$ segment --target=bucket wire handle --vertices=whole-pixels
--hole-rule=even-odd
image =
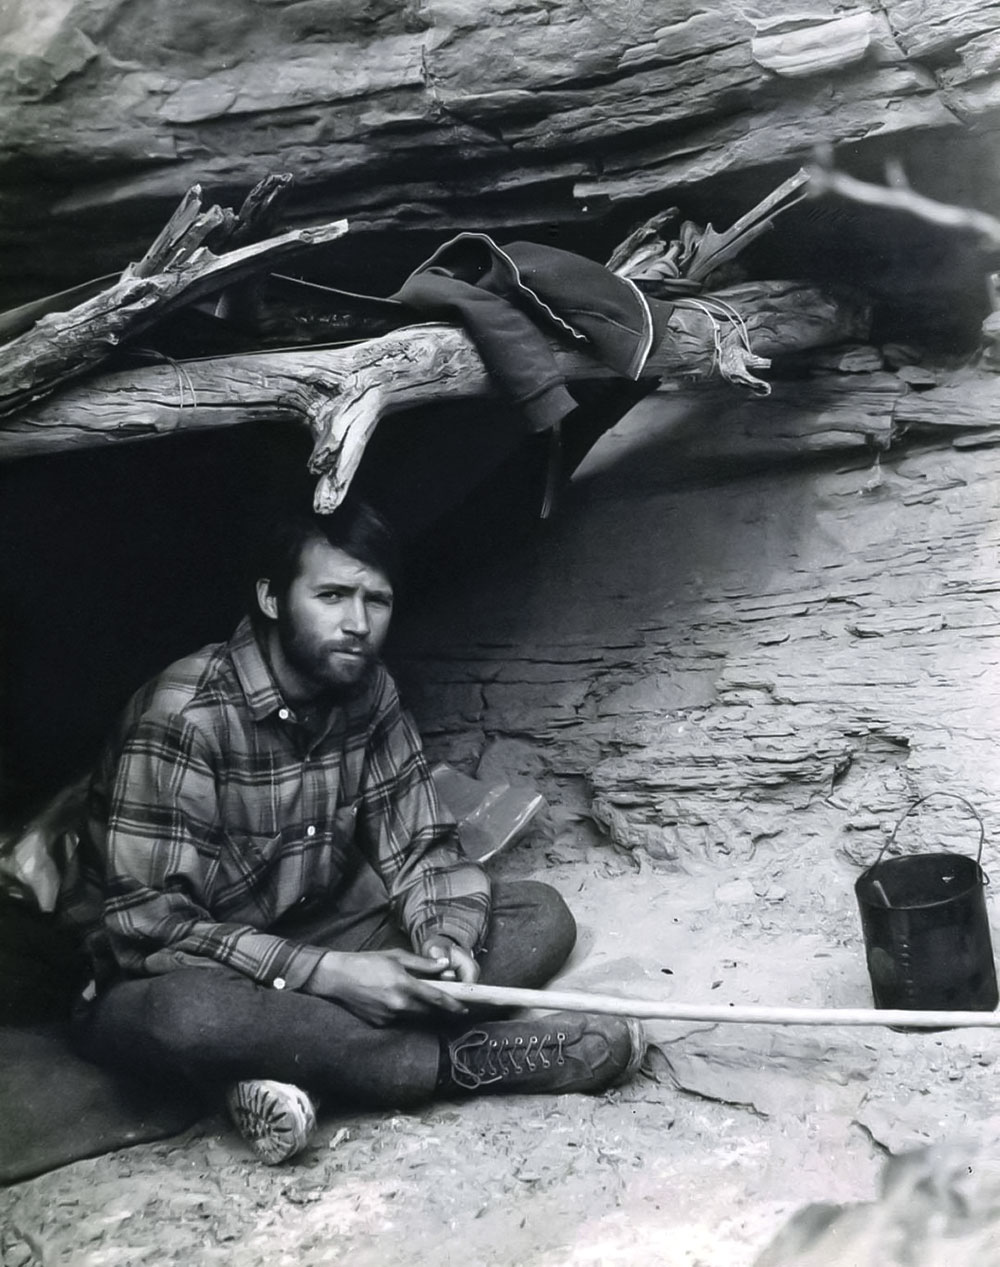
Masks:
[[[905,819],[924,803],[934,797],[939,796],[949,797],[963,804],[971,813],[979,825],[979,840],[976,861],[978,869],[982,871],[981,862],[985,836],[985,825],[981,816],[974,806],[964,797],[958,794],[943,790],[937,790],[926,794],[911,804],[903,813],[897,821],[888,840],[884,843],[875,862],[872,866],[871,870],[878,866],[886,852],[895,842],[898,831]]]

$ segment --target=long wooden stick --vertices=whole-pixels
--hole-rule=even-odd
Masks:
[[[503,987],[435,980],[428,982],[454,998],[471,1005],[574,1011],[630,1017],[635,1019],[781,1025],[881,1026],[927,1029],[983,1027],[1000,1029],[1000,1013],[975,1011],[945,1011],[860,1008],[804,1008],[745,1005],[719,1005],[658,1001],[584,992]]]

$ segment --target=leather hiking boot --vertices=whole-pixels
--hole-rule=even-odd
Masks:
[[[646,1048],[641,1024],[633,1019],[565,1013],[553,1013],[537,1019],[485,1022],[448,1043],[452,1086],[469,1092],[519,1094],[556,1094],[572,1092],[598,1092],[630,1078],[638,1069]]]
[[[295,1085],[271,1080],[248,1080],[235,1083],[227,1094],[226,1103],[235,1125],[260,1159],[268,1165],[276,1165],[299,1152],[308,1144],[316,1125],[315,1105],[307,1093]]]

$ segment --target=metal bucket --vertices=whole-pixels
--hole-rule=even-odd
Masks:
[[[965,798],[953,796],[970,810],[980,826],[977,858],[946,851],[884,858],[904,820],[931,797],[950,793],[931,793],[911,805],[900,818],[874,864],[857,879],[855,885],[875,1006],[883,1009],[993,1011],[998,1005],[998,991],[984,891],[988,879],[981,866],[985,829],[980,815]]]

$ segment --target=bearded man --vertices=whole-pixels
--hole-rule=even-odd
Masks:
[[[225,1100],[236,1124],[263,1162],[278,1163],[304,1149],[316,1124],[316,1103],[342,1108],[405,1108],[431,1099],[483,1093],[597,1092],[632,1075],[643,1056],[641,1029],[632,1020],[557,1013],[525,1020],[475,1016],[434,984],[435,978],[537,988],[558,972],[575,943],[574,919],[555,890],[537,882],[495,883],[463,853],[454,822],[438,801],[420,743],[380,657],[392,613],[397,554],[389,526],[365,503],[349,501],[331,515],[292,515],[270,536],[256,571],[256,609],[225,643],[211,645],[169,667],[132,699],[93,779],[80,851],[85,885],[74,910],[84,929],[94,976],[74,1008],[73,1035],[80,1054],[105,1066],[183,1080]]]

